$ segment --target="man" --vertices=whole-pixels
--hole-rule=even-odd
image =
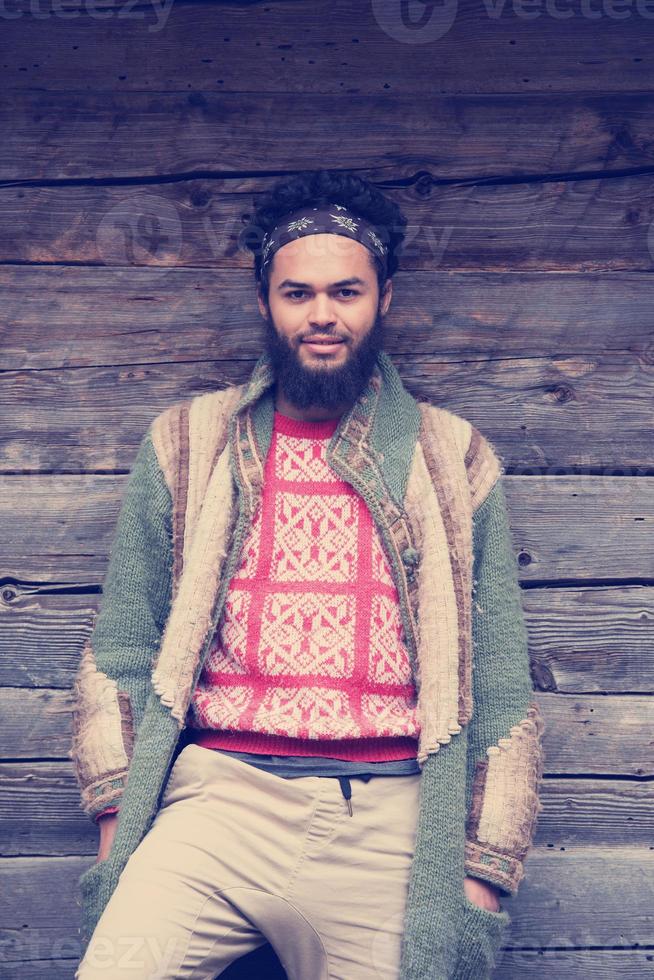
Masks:
[[[498,898],[516,894],[539,811],[543,724],[530,681],[527,641],[498,457],[488,441],[467,420],[410,396],[383,347],[383,329],[406,218],[378,190],[356,176],[319,170],[278,184],[264,200],[245,234],[252,249],[267,345],[248,382],[177,403],[156,417],[141,444],[125,494],[99,613],[76,677],[72,757],[86,813],[100,823],[99,859],[81,878],[87,950],[76,976],[83,980],[106,976],[211,978],[268,938],[291,980],[487,977],[510,920]]]

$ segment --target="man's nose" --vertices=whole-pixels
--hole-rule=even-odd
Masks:
[[[311,308],[309,313],[311,322],[317,325],[326,326],[330,324],[334,324],[336,321],[332,299],[326,295],[318,294],[311,305]]]

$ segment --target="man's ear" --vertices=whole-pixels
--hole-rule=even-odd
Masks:
[[[380,311],[381,315],[385,315],[387,312],[391,302],[392,296],[392,279],[388,278],[385,282],[382,288],[382,292],[380,298]]]
[[[267,303],[264,298],[260,285],[257,288],[257,301],[258,305],[261,315],[264,319],[268,319],[269,315],[269,308]]]

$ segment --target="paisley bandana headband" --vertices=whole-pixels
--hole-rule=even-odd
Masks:
[[[325,233],[340,235],[357,240],[371,251],[380,260],[383,270],[383,279],[386,279],[388,249],[377,234],[375,227],[364,219],[354,214],[341,204],[330,204],[320,207],[308,207],[291,212],[270,232],[265,234],[262,240],[262,269],[267,275],[272,257],[278,249],[292,241],[307,235]]]

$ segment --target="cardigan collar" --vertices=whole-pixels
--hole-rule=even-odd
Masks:
[[[220,617],[229,582],[234,575],[263,490],[265,462],[271,441],[274,416],[273,386],[276,378],[268,355],[264,351],[226,416],[226,447],[220,453],[201,496],[202,503],[196,519],[175,598],[153,674],[153,687],[182,728],[190,698],[212,635]],[[376,525],[396,585],[406,644],[416,683],[420,688],[418,609],[420,584],[416,567],[421,557],[417,544],[422,537],[421,506],[429,485],[420,482],[420,435],[424,418],[417,402],[406,389],[388,355],[380,351],[367,385],[340,421],[327,446],[326,457],[335,472],[363,498]],[[193,444],[199,436],[193,424],[188,437]]]

